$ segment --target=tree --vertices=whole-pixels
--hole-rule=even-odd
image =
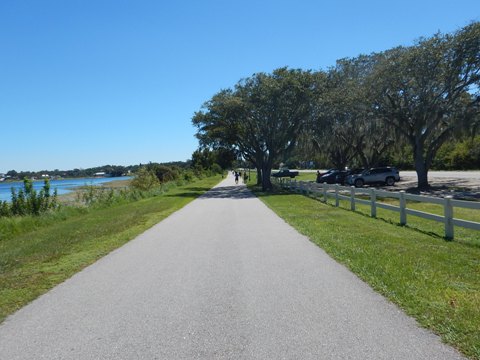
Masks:
[[[215,156],[213,152],[208,148],[204,148],[203,150],[199,149],[195,151],[192,155],[192,167],[198,172],[203,172],[203,170],[210,170],[215,162]]]
[[[216,164],[218,164],[222,170],[225,170],[233,168],[234,163],[237,158],[237,156],[234,150],[222,147],[214,150]]]
[[[393,126],[400,135],[409,143],[413,150],[414,164],[418,179],[418,188],[428,188],[428,171],[439,148],[456,131],[472,128],[474,119],[478,115],[480,75],[480,23],[474,23],[451,35],[437,34],[431,38],[419,40],[413,47],[399,47],[378,55],[380,59],[374,70],[370,79],[371,89],[376,92],[373,110],[387,124]]]
[[[235,149],[247,160],[255,165],[263,190],[272,188],[270,177],[273,164],[292,150],[296,144],[299,135],[309,116],[312,79],[310,72],[282,68],[276,70],[271,74],[260,73],[239,82],[233,90],[222,90],[203,106],[203,111],[197,112],[192,120],[193,124],[198,128],[197,136],[201,143],[213,146],[222,146]]]
[[[191,166],[198,171],[209,170],[214,170],[215,173],[220,173],[224,170],[231,169],[236,158],[236,154],[233,150],[222,147],[213,150],[208,147],[204,147],[196,150],[192,155],[192,161]]]
[[[16,178],[18,177],[18,172],[14,170],[9,170],[6,174],[6,176],[8,176],[15,179]]]
[[[326,154],[330,162],[337,168],[343,168],[353,162],[360,163],[366,168],[379,165],[386,153],[393,143],[392,132],[381,120],[374,116],[371,110],[371,101],[367,87],[366,81],[376,63],[376,57],[363,55],[357,58],[339,60],[334,68],[330,69],[326,74],[324,85],[320,90],[316,99],[315,120],[312,124],[313,134],[313,140],[319,150]]]
[[[160,182],[155,174],[152,170],[148,170],[147,168],[143,166],[139,168],[131,182],[131,185],[133,188],[145,191],[151,190],[151,189],[160,185]]]

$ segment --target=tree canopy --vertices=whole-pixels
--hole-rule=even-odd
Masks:
[[[298,136],[310,115],[311,94],[313,82],[310,72],[281,68],[276,70],[271,74],[259,73],[237,83],[234,89],[223,90],[213,96],[211,100],[204,104],[202,111],[197,112],[193,118],[193,123],[198,129],[197,135],[202,145],[216,147],[228,147],[236,149],[243,157],[255,165],[263,189],[271,188],[270,175],[274,162],[292,150],[297,142]]]
[[[441,146],[454,137],[461,140],[467,134],[473,138],[480,126],[480,22],[475,22],[451,34],[439,34],[416,41],[412,46],[389,49],[383,52],[338,60],[336,66],[324,71],[309,71],[280,68],[269,74],[260,72],[240,81],[232,88],[219,91],[193,116],[193,124],[198,128],[197,135],[202,147],[231,149],[256,166],[263,189],[269,189],[271,170],[275,163],[285,160],[299,144],[296,155],[312,156],[312,151],[320,153],[338,168],[353,164],[370,167],[388,163],[394,151],[411,156],[418,178],[418,187],[428,187],[428,173]]]
[[[372,71],[370,87],[375,94],[373,104],[375,113],[387,124],[394,127],[412,148],[413,152],[415,169],[418,175],[418,187],[428,187],[427,173],[437,152],[442,144],[452,136],[455,131],[465,131],[471,127],[474,117],[478,116],[480,68],[480,23],[471,25],[452,35],[437,34],[429,39],[423,39],[413,46],[408,48],[400,47],[385,52],[379,55],[379,61]]]

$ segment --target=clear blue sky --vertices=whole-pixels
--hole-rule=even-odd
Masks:
[[[430,36],[438,31],[451,32],[480,19],[480,5],[478,0],[411,0],[393,1],[355,0],[333,1],[311,0],[245,0],[239,1],[209,0],[0,0],[0,171],[86,168],[108,164],[125,165],[151,162],[163,162],[189,159],[198,144],[191,123],[193,113],[218,90],[232,86],[239,80],[258,72],[269,72],[281,66],[318,70],[334,65],[337,59],[384,50],[399,45],[409,45],[422,36]]]

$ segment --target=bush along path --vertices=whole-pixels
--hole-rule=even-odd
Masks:
[[[24,179],[24,188],[19,190],[18,193],[13,187],[11,190],[11,203],[4,201],[0,201],[0,217],[34,215],[39,215],[48,211],[54,210],[58,207],[57,196],[57,189],[54,190],[53,194],[50,194],[50,183],[48,179],[45,180],[42,188],[38,193],[33,187],[33,181],[30,179]]]

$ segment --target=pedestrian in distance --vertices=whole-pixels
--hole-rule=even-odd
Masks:
[[[235,172],[235,183],[238,184],[239,178],[239,173],[237,172]]]

